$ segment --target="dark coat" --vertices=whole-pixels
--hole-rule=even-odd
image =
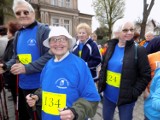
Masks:
[[[131,41],[127,41],[125,48],[122,69],[121,77],[120,90],[119,96],[117,104],[118,105],[128,104],[133,102],[137,100],[138,96],[140,96],[145,89],[147,85],[151,79],[151,71],[147,56],[147,54],[145,48],[143,47],[138,46],[137,49],[137,59],[135,59],[135,52],[136,52],[135,48],[135,44],[133,40],[129,40]],[[106,84],[106,71],[108,62],[110,59],[114,51],[115,47],[118,42],[118,40],[117,39],[113,39],[108,42],[108,48],[104,60],[103,58],[102,68],[100,74],[100,81],[98,86],[99,92],[101,92],[105,90]]]

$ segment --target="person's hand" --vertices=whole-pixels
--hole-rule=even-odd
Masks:
[[[37,99],[38,101],[38,97],[39,96],[35,95],[31,94],[33,95],[29,94],[26,96],[26,101],[30,107],[34,107],[36,103]]]
[[[17,64],[12,65],[11,70],[10,70],[12,74],[16,75],[21,74],[22,74],[26,73],[25,66],[24,65],[20,63],[15,63]]]
[[[69,109],[65,110],[61,109],[59,109],[60,113],[60,119],[63,120],[73,120],[75,116],[74,116],[73,112]]]
[[[4,64],[0,64],[0,74],[2,74],[6,71],[3,69]]]

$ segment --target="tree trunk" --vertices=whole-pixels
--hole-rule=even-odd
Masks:
[[[143,18],[141,26],[140,38],[141,40],[145,39],[144,34],[145,36],[146,23],[147,23],[148,17],[150,14],[152,8],[154,4],[154,1],[156,0],[152,0],[149,5],[148,3],[147,5],[147,0],[143,0],[144,5],[143,8]]]

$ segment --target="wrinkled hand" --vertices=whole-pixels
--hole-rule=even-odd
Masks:
[[[3,69],[4,64],[0,64],[0,74],[2,74],[6,71]]]
[[[12,65],[11,70],[10,70],[12,74],[16,75],[21,74],[22,74],[26,73],[25,66],[24,65],[20,63],[15,63],[17,64]]]
[[[30,107],[34,107],[36,103],[37,99],[38,101],[38,96],[36,95],[32,95],[32,97],[29,93],[26,97],[26,101]]]
[[[63,120],[73,120],[75,116],[74,115],[71,110],[67,109],[68,110],[59,109],[60,113],[60,119]]]

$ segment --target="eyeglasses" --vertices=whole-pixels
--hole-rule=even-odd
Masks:
[[[18,16],[21,16],[21,14],[23,11],[23,14],[27,16],[27,14],[28,16],[30,12],[26,10],[22,11],[19,11],[18,11],[14,13]]]
[[[122,31],[125,33],[130,32],[128,31],[133,32],[134,32],[134,29],[132,28],[130,29],[123,29]]]
[[[65,38],[52,38],[48,41],[52,43],[58,43],[56,42],[63,43],[64,43],[68,40]]]

